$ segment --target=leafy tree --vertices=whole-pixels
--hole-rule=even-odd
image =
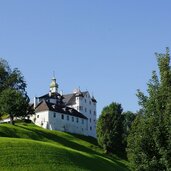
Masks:
[[[102,113],[99,118],[97,124],[97,137],[99,145],[104,149],[106,153],[113,153],[121,155],[122,154],[124,150],[123,149],[122,137],[123,133],[123,118],[122,114],[123,108],[122,110],[121,104],[115,103],[111,103],[109,106],[105,107],[102,111]]]
[[[148,83],[148,87],[147,91],[149,96],[144,95],[139,89],[137,95],[139,99],[139,103],[142,107],[141,112],[136,118],[132,126],[130,133],[128,137],[128,146],[127,150],[129,159],[132,164],[136,170],[141,171],[158,171],[171,170],[171,110],[171,75],[170,60],[169,51],[167,47],[166,54],[156,54],[159,68],[160,80],[154,70],[152,74],[152,77]]]
[[[127,138],[132,124],[136,116],[133,112],[129,111],[125,112],[123,112],[122,116],[123,114],[123,127],[124,131],[123,136],[124,150],[126,148],[127,144]]]
[[[7,88],[9,89],[5,89],[0,95],[0,110],[2,113],[6,113],[5,112],[9,114],[10,118],[11,124],[14,124],[13,120],[14,116],[21,116],[26,114],[26,111],[28,107],[28,99],[25,97],[23,97],[22,93],[17,91],[13,89]]]
[[[26,83],[23,76],[19,70],[17,68],[11,69],[7,61],[3,59],[0,59],[0,112],[1,114],[6,113],[8,113],[10,117],[11,121],[11,123],[15,123],[13,121],[13,117],[16,116],[20,116],[24,115],[25,112],[25,115],[28,109],[29,99],[29,97],[27,96],[26,87]]]
[[[26,85],[27,87],[25,80],[24,82],[24,78],[21,72],[16,68],[15,67],[12,71],[7,61],[3,59],[0,58],[0,93],[7,88],[12,88],[16,90],[21,92],[23,95],[27,95],[26,89]]]

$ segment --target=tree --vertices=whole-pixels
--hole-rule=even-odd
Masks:
[[[7,61],[3,59],[0,58],[0,93],[7,88],[12,88],[16,90],[21,92],[23,95],[27,95],[26,88],[27,86],[25,80],[24,82],[24,78],[21,72],[16,68],[15,67],[12,71]]]
[[[128,137],[131,126],[136,116],[133,112],[129,111],[125,112],[122,113],[123,117],[123,127],[124,131],[123,136],[124,149],[126,149],[127,143],[127,137]]]
[[[17,91],[13,89],[7,88],[9,89],[5,89],[0,95],[0,110],[2,113],[6,113],[5,112],[9,114],[11,124],[14,124],[13,118],[16,116],[22,116],[26,114],[26,111],[28,107],[28,99],[25,97],[23,97],[22,93]]]
[[[128,137],[128,146],[127,150],[128,154],[128,158],[132,164],[135,170],[142,171],[150,170],[159,171],[170,170],[171,168],[171,108],[171,75],[170,60],[169,51],[167,47],[165,54],[156,54],[158,63],[160,78],[160,80],[154,70],[152,74],[152,77],[148,83],[148,87],[147,91],[149,96],[144,95],[139,89],[137,95],[139,99],[139,103],[141,106],[141,113],[136,118],[131,128],[130,133]]]
[[[16,116],[20,116],[25,115],[28,109],[29,102],[29,98],[26,91],[26,86],[27,86],[23,76],[19,70],[17,68],[11,69],[7,61],[3,59],[0,59],[0,112],[1,114],[6,113],[8,113],[10,117],[11,121],[11,123],[15,123],[13,121],[13,117]]]
[[[109,106],[105,107],[102,111],[102,113],[99,118],[97,124],[97,137],[99,145],[103,148],[106,153],[113,153],[121,155],[123,152],[124,151],[123,146],[122,140],[123,130],[123,118],[122,114],[123,108],[122,110],[121,104],[115,103],[111,103]]]

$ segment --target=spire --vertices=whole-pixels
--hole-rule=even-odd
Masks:
[[[58,91],[58,83],[57,85],[56,80],[54,72],[53,71],[53,75],[52,80],[50,84],[50,92],[53,93],[57,93]]]

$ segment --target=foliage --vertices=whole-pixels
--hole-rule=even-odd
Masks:
[[[170,170],[171,168],[171,108],[171,70],[169,64],[170,64],[170,60],[169,51],[167,47],[166,54],[156,54],[159,68],[160,80],[155,71],[153,71],[151,80],[148,83],[148,96],[145,96],[139,89],[137,95],[139,99],[139,103],[142,107],[141,112],[136,118],[132,126],[130,133],[128,137],[128,147],[127,151],[128,153],[128,157],[133,166],[134,166],[135,170],[142,171],[154,170],[155,171]]]
[[[16,116],[21,116],[25,115],[26,111],[28,107],[28,102],[27,98],[22,96],[21,92],[19,92],[13,89],[8,88],[8,89],[3,90],[0,95],[0,111],[3,113],[8,113],[11,119],[12,125],[13,123],[13,117]]]
[[[13,123],[13,117],[16,116],[21,116],[26,114],[28,109],[29,98],[27,95],[26,88],[26,84],[24,80],[24,78],[21,73],[17,68],[11,69],[7,61],[3,59],[0,59],[0,111],[1,115],[4,113],[8,113],[11,119],[11,123]]]
[[[37,170],[62,170],[66,171],[71,170],[71,171],[80,170],[97,170],[101,171],[108,170],[108,171],[112,170],[125,171],[130,170],[124,165],[128,163],[118,158],[111,157],[103,154],[101,149],[97,145],[96,139],[80,135],[76,135],[57,131],[53,131],[41,128],[32,124],[20,123],[16,123],[16,126],[8,124],[0,124],[0,152],[0,170],[23,170],[21,171],[28,170],[32,171]]]
[[[98,120],[97,127],[97,136],[99,145],[108,153],[122,154],[124,150],[123,141],[122,143],[123,127],[123,118],[122,114],[123,108],[122,110],[121,104],[113,103],[111,103],[111,104],[103,109],[101,114]]]
[[[125,112],[122,113],[123,117],[123,129],[124,127],[123,139],[124,149],[126,149],[127,143],[127,138],[129,134],[130,129],[134,120],[136,116],[133,112],[129,111]]]

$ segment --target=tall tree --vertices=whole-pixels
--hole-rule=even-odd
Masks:
[[[122,154],[123,150],[122,136],[123,134],[123,119],[122,114],[123,108],[122,110],[121,104],[115,103],[111,103],[111,104],[103,109],[101,114],[98,120],[97,127],[97,137],[99,145],[102,146],[105,151],[105,152],[110,153]]]
[[[19,70],[17,68],[11,69],[7,61],[3,59],[0,58],[0,113],[3,114],[4,112],[9,114],[9,115],[11,119],[11,123],[13,123],[13,117],[16,116],[20,116],[27,112],[28,107],[29,103],[29,98],[26,91],[26,86],[27,86],[23,76]]]
[[[134,122],[128,137],[128,146],[127,150],[129,159],[133,166],[134,166],[135,170],[139,170],[143,171],[149,170],[162,171],[171,169],[171,109],[171,77],[170,58],[169,51],[167,47],[165,54],[156,54],[158,63],[160,78],[160,80],[154,70],[152,74],[152,77],[148,83],[148,87],[147,91],[149,96],[145,96],[139,89],[137,95],[139,99],[139,103],[142,107],[141,111],[141,115],[138,115]]]

